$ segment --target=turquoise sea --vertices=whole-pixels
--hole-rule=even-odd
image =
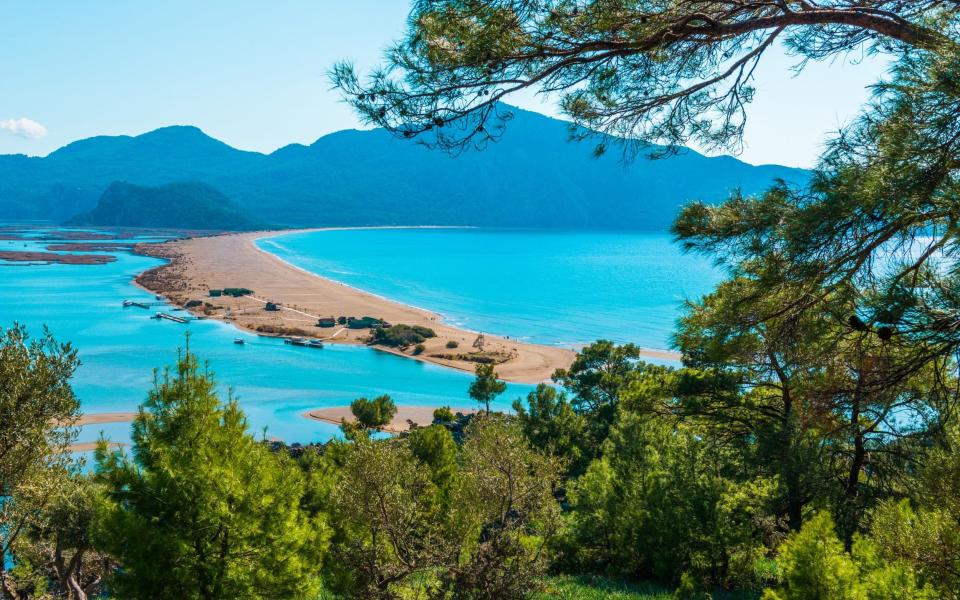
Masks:
[[[571,232],[480,229],[368,229],[364,230],[334,230],[287,234],[259,240],[259,247],[300,268],[382,296],[437,312],[451,323],[473,330],[505,335],[534,342],[575,347],[603,338],[658,349],[668,349],[670,336],[684,300],[698,298],[712,289],[722,275],[706,258],[682,253],[668,233]]]
[[[452,322],[469,328],[573,347],[602,337],[652,348],[665,348],[682,300],[709,291],[719,275],[705,260],[680,254],[667,234],[569,233],[452,229],[338,230],[284,235],[260,241],[261,247],[300,267],[391,298],[439,312]],[[389,393],[399,404],[473,406],[466,393],[472,375],[360,347],[329,345],[323,350],[285,346],[282,341],[241,332],[219,321],[195,321],[185,325],[148,318],[157,310],[172,311],[172,307],[122,308],[122,300],[155,301],[152,295],[132,285],[134,275],[160,263],[156,260],[120,252],[116,262],[103,265],[0,265],[0,327],[18,321],[37,334],[46,325],[58,339],[73,342],[82,362],[73,382],[85,413],[134,411],[144,399],[155,370],[174,362],[189,330],[191,349],[210,363],[224,394],[231,387],[249,418],[251,430],[291,442],[323,441],[338,433],[337,427],[301,417],[307,409],[344,405],[358,397]],[[85,426],[77,441],[95,441],[101,432],[114,441],[129,440],[128,423]],[[48,241],[0,241],[0,250],[44,250]],[[503,410],[532,386],[513,384],[495,405]],[[238,335],[248,342],[243,346],[232,343]]]
[[[313,408],[344,405],[358,397],[389,393],[399,404],[473,407],[466,391],[472,378],[471,374],[401,358],[369,348],[331,345],[321,350],[288,346],[277,340],[240,332],[219,321],[196,321],[185,325],[148,318],[157,310],[171,310],[163,305],[149,310],[122,307],[122,300],[155,301],[152,295],[131,284],[134,275],[160,263],[154,259],[119,252],[117,262],[103,265],[0,265],[0,326],[20,322],[38,335],[46,324],[58,339],[74,343],[82,363],[72,383],[86,413],[135,411],[152,383],[153,370],[174,362],[189,330],[191,350],[209,362],[224,393],[231,387],[247,415],[252,430],[290,442],[324,441],[339,432],[336,426],[305,419],[301,413]],[[102,430],[110,440],[123,441],[130,439],[128,423],[86,426],[77,441],[95,441]],[[506,410],[513,399],[529,392],[532,386],[512,385],[495,405]],[[0,241],[0,250],[43,250],[47,242]],[[242,346],[232,343],[237,335],[248,342]]]

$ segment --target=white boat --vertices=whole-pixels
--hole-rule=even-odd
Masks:
[[[245,340],[244,339],[239,337],[235,337],[234,340],[234,344],[240,345],[244,345],[245,344]]]

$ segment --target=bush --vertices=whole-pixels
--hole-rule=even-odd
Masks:
[[[362,397],[355,400],[351,403],[351,411],[360,427],[367,429],[374,429],[378,430],[391,422],[398,409],[389,395],[384,394],[372,400]]]
[[[446,344],[446,348],[451,349],[457,348],[459,345],[458,341],[453,340],[449,340]]]
[[[434,422],[441,423],[451,423],[454,419],[454,415],[451,409],[447,406],[448,407],[439,407],[433,411],[433,416]]]
[[[413,355],[418,355],[422,354],[425,350],[425,346],[421,343],[416,345],[413,351]]]
[[[426,339],[435,337],[436,335],[432,329],[426,327],[406,325],[400,324],[373,330],[373,343],[393,347],[405,347],[415,344],[422,344]]]

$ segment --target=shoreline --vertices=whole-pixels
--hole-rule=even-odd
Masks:
[[[311,276],[318,277],[351,289],[361,293],[381,299],[387,302],[398,303],[436,316],[442,322],[446,322],[446,317],[430,309],[392,299],[386,296],[372,292],[345,282],[330,277],[318,275],[302,267],[296,265],[256,245],[257,241],[296,234],[329,231],[373,230],[380,229],[479,229],[474,226],[359,226],[357,227],[338,227],[283,230],[268,231],[253,240],[254,247],[258,250],[281,262],[291,268]],[[637,346],[641,357],[675,361],[679,362],[682,358],[681,353],[670,350],[641,347]],[[573,349],[559,345],[553,346],[543,343],[524,341],[517,338],[511,338],[518,342],[547,347],[554,347],[564,349],[569,349],[576,354],[583,347],[588,344],[576,344]],[[480,332],[457,325],[450,326],[477,336]],[[389,351],[389,348],[375,347],[377,349]]]
[[[476,358],[496,357],[498,374],[506,381],[533,384],[548,381],[556,369],[569,367],[576,355],[571,349],[529,343],[494,335],[484,334],[483,356],[472,347],[478,334],[449,324],[437,313],[391,300],[315,274],[291,264],[257,246],[256,240],[290,234],[355,228],[321,228],[230,233],[136,245],[137,254],[168,260],[165,264],[138,274],[134,284],[183,308],[191,299],[202,304],[186,309],[196,316],[225,321],[250,333],[278,337],[311,337],[329,343],[363,345],[395,355],[469,372],[475,371]],[[412,351],[367,344],[369,330],[348,328],[338,325],[331,328],[316,327],[318,317],[361,316],[367,315],[383,319],[393,324],[419,325],[433,329],[437,337],[426,339],[422,354],[414,355]],[[210,298],[208,290],[242,286],[255,291],[252,296]],[[280,303],[282,310],[268,312],[263,309],[267,302]]]

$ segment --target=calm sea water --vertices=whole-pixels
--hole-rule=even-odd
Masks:
[[[305,270],[393,299],[440,313],[451,323],[476,331],[485,331],[537,342],[574,347],[602,338],[659,349],[668,348],[670,336],[684,300],[695,299],[712,290],[722,274],[702,257],[683,254],[666,233],[564,232],[471,229],[369,229],[286,234],[258,241],[260,247]]]
[[[117,262],[104,265],[73,265],[0,266],[0,327],[19,321],[38,335],[46,325],[58,339],[74,343],[82,363],[72,383],[86,413],[135,411],[151,385],[154,370],[174,362],[189,330],[191,349],[206,361],[215,372],[223,393],[232,388],[248,417],[251,429],[291,442],[324,441],[337,433],[338,427],[302,418],[302,413],[313,408],[344,405],[358,397],[389,393],[399,404],[474,406],[465,392],[472,378],[469,374],[401,358],[367,348],[329,345],[323,350],[285,346],[281,341],[239,332],[231,326],[217,321],[198,321],[185,325],[148,318],[157,310],[171,310],[164,306],[148,310],[121,307],[122,300],[153,301],[152,295],[133,286],[130,281],[138,273],[160,263],[153,259],[119,253]],[[78,441],[95,441],[102,430],[113,441],[129,440],[129,424],[86,426]],[[505,410],[514,399],[529,392],[532,386],[512,385],[496,405]],[[0,241],[0,250],[44,249],[42,242]],[[237,335],[248,342],[242,346],[232,343]]]

